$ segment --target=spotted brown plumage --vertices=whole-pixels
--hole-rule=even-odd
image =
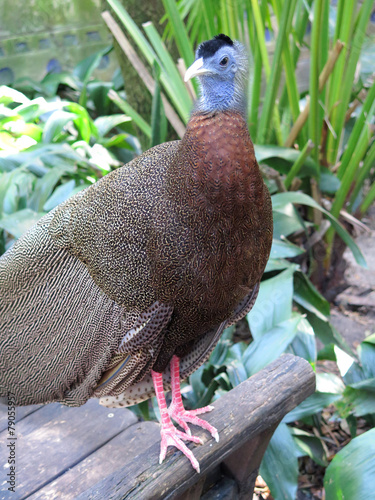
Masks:
[[[222,35],[198,47],[196,60],[186,75],[200,77],[202,92],[190,119],[183,139],[155,147],[71,198],[44,217],[0,259],[0,396],[13,392],[19,405],[57,401],[70,405],[81,405],[91,397],[101,397],[101,403],[111,406],[126,406],[146,399],[156,392],[162,413],[162,457],[168,445],[173,444],[183,451],[198,470],[198,465],[180,439],[190,439],[186,422],[197,423],[208,429],[216,438],[215,430],[195,415],[183,411],[178,378],[185,378],[207,359],[225,327],[244,316],[253,306],[270,250],[272,238],[272,214],[270,197],[259,170],[245,120],[247,57],[242,45]],[[170,423],[162,393],[162,372],[164,376],[164,389],[172,387],[173,402],[170,412],[187,433],[178,433]]]

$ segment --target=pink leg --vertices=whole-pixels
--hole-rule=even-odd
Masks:
[[[202,445],[200,438],[185,434],[174,427],[169,416],[163,389],[163,385],[162,374],[152,371],[151,372],[161,417],[161,449],[159,463],[162,463],[166,455],[168,445],[169,446],[175,446],[189,459],[194,469],[199,473],[200,471],[199,464],[192,452],[181,440],[189,440]]]
[[[219,436],[216,428],[212,426],[207,422],[197,417],[197,415],[211,411],[214,407],[212,406],[208,406],[194,410],[188,411],[184,409],[181,395],[179,369],[179,359],[177,356],[173,356],[170,366],[171,372],[172,398],[172,402],[168,410],[169,416],[175,420],[185,431],[189,435],[191,435],[187,422],[201,427],[209,431],[216,441],[219,442]]]

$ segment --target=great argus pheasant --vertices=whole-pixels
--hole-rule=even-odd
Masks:
[[[246,123],[248,56],[243,45],[222,34],[198,46],[195,61],[186,73],[185,80],[198,76],[201,90],[182,140],[165,143],[151,149],[60,205],[46,215],[0,258],[0,396],[14,393],[17,405],[56,402],[78,407],[92,397],[99,397],[101,404],[112,407],[133,405],[156,394],[161,414],[161,462],[169,446],[175,446],[187,456],[198,472],[199,464],[183,440],[201,442],[189,430],[188,423],[204,427],[218,440],[217,430],[196,415],[212,410],[212,406],[185,412],[180,391],[180,379],[185,379],[208,358],[224,329],[244,316],[253,306],[269,254],[272,240],[272,213],[270,196],[261,176]],[[163,390],[172,388],[172,404],[167,408]],[[183,430],[177,430],[170,419],[175,420]]]

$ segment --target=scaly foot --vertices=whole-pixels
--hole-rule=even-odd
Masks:
[[[189,435],[175,428],[169,416],[164,395],[163,388],[162,374],[155,372],[151,370],[153,380],[157,399],[161,417],[161,449],[159,463],[162,463],[166,455],[168,446],[175,446],[189,459],[194,469],[199,473],[200,471],[199,464],[192,452],[183,442],[182,440],[187,440],[198,444],[202,444],[201,438]]]
[[[173,356],[170,367],[171,371],[172,402],[168,410],[169,416],[175,420],[185,431],[190,436],[191,432],[187,424],[188,423],[201,427],[209,431],[213,437],[218,443],[219,437],[217,429],[204,420],[197,417],[197,415],[212,411],[214,407],[210,405],[205,407],[193,410],[185,410],[182,400],[181,394],[179,372],[179,359],[177,356]]]

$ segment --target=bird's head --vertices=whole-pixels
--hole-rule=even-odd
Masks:
[[[248,59],[248,55],[244,46],[239,41],[233,41],[227,36],[223,34],[219,34],[212,39],[204,42],[199,45],[197,49],[195,62],[187,69],[185,76],[185,82],[194,77],[198,77],[201,85],[200,96],[196,104],[195,110],[206,113],[229,110],[233,110],[238,111],[245,115],[247,104]]]

